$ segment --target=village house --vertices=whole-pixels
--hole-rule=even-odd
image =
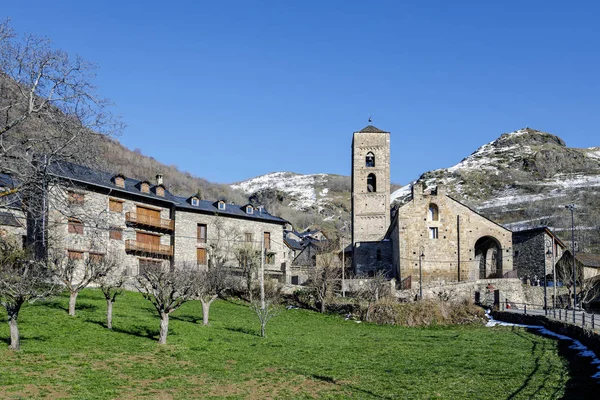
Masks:
[[[287,221],[272,215],[262,208],[249,205],[239,206],[222,200],[211,202],[194,196],[186,197],[174,196],[165,186],[162,175],[157,175],[154,182],[132,179],[120,174],[111,174],[71,163],[61,163],[52,166],[53,181],[48,187],[45,196],[40,193],[35,201],[45,200],[48,205],[47,212],[35,218],[28,218],[28,227],[31,234],[27,240],[50,251],[55,250],[64,251],[69,259],[82,259],[108,256],[117,257],[127,275],[134,276],[149,268],[165,267],[173,265],[207,266],[215,252],[225,256],[227,266],[233,269],[239,266],[235,251],[243,246],[250,246],[255,253],[260,254],[261,244],[264,248],[266,275],[284,282],[290,281],[283,241],[283,228]]]
[[[514,258],[513,262],[516,275],[510,277],[516,277],[534,284],[543,284],[544,277],[553,274],[553,266],[563,255],[566,249],[566,245],[547,227],[543,226],[513,232],[513,240]]]

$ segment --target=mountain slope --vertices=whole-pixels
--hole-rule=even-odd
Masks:
[[[570,228],[570,215],[564,206],[572,203],[576,205],[575,217],[578,233],[576,240],[580,250],[600,250],[600,148],[579,149],[567,147],[564,141],[555,135],[526,128],[510,133],[504,134],[494,141],[483,146],[454,166],[425,173],[417,180],[428,186],[445,185],[452,196],[471,205],[487,216],[514,230],[541,225],[547,225],[559,232],[567,232]],[[396,204],[406,201],[410,191],[408,187],[403,187],[391,195]],[[563,234],[566,240],[570,235]]]

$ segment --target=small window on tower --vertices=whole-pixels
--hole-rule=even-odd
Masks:
[[[368,152],[366,156],[366,167],[375,167],[375,157],[373,153],[372,152]]]
[[[438,239],[438,228],[436,227],[431,227],[433,228],[429,228],[429,237],[432,239]]]
[[[376,178],[375,174],[369,174],[367,178],[367,191],[370,192],[376,192]]]

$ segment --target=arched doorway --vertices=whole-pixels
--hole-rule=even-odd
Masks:
[[[502,267],[502,249],[500,243],[494,238],[490,236],[484,236],[475,242],[475,261],[474,266],[477,270],[478,279],[495,278],[501,278],[503,270]]]

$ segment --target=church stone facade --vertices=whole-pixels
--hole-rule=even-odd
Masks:
[[[390,201],[390,133],[370,125],[353,135],[352,152],[352,256],[355,273],[362,275],[371,275],[378,271],[385,271],[391,277],[397,278],[401,286],[406,288],[418,286],[420,265],[423,283],[469,281],[485,278],[502,277],[513,268],[512,232],[479,214],[465,205],[445,194],[443,186],[426,192],[420,184],[414,186],[411,200],[395,210],[394,220],[391,220]]]

